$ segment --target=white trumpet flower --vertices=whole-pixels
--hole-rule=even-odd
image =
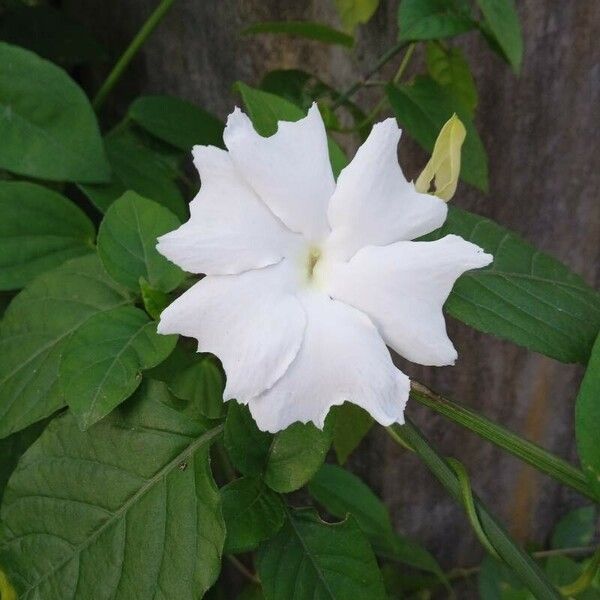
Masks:
[[[313,104],[306,117],[296,122],[280,122],[277,133],[265,138],[257,134],[247,116],[237,109],[229,116],[223,137],[228,151],[208,146],[195,146],[193,153],[203,187],[190,205],[191,217],[182,227],[159,238],[158,251],[185,270],[207,275],[162,312],[158,329],[163,334],[179,334],[196,338],[200,352],[211,352],[221,360],[227,377],[224,398],[247,404],[260,429],[276,432],[295,422],[313,422],[321,428],[330,407],[350,401],[366,409],[383,426],[402,421],[409,390],[409,378],[394,366],[387,345],[409,360],[424,365],[450,365],[458,355],[447,334],[442,306],[461,273],[490,264],[492,257],[477,246],[453,234],[433,242],[411,241],[440,227],[447,217],[447,203],[434,196],[418,192],[405,178],[396,159],[400,132],[393,118],[377,124],[352,161],[335,182],[330,165],[325,128],[317,106]]]

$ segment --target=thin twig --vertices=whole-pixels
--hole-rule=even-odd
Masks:
[[[234,555],[226,554],[225,556],[231,563],[242,575],[255,584],[260,585],[260,580],[257,575],[253,573],[238,559]]]

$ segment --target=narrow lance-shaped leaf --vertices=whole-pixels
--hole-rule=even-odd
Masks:
[[[166,96],[143,96],[136,99],[129,108],[128,115],[135,123],[157,138],[185,152],[191,152],[192,147],[197,144],[223,146],[222,136],[224,125],[221,121],[209,113],[191,103],[178,98]]]
[[[95,233],[94,226],[87,216],[74,204],[60,194],[38,185],[26,182],[6,182],[0,182],[0,265],[0,289],[5,290],[18,289],[42,273],[58,266],[67,260],[92,252]]]
[[[456,234],[478,245],[494,256],[494,262],[489,267],[465,273],[457,282],[444,308],[452,316],[479,330],[499,336],[563,362],[587,362],[600,325],[600,296],[579,277],[556,259],[537,250],[514,233],[485,218],[451,206],[445,226],[425,238],[436,239],[448,234]]]
[[[189,419],[166,405],[167,395],[164,385],[151,383],[126,405],[86,432],[81,432],[70,413],[55,419],[24,456],[8,484],[1,510],[0,561],[21,599],[72,600],[83,598],[126,600],[134,598],[156,598],[161,592],[179,600],[197,600],[214,583],[219,571],[224,532],[219,495],[211,475],[209,463],[209,446],[221,430]]]
[[[600,334],[594,344],[586,371],[577,398],[575,424],[578,453],[585,473],[591,486],[596,492],[600,499],[600,446],[597,441],[600,429]]]
[[[279,34],[285,34],[318,41],[329,44],[340,45],[347,47],[352,47],[354,43],[353,37],[345,33],[319,23],[300,21],[283,21],[281,22],[262,22],[253,24],[242,30],[242,34],[258,34],[262,33]]]
[[[98,237],[98,253],[106,270],[114,280],[132,290],[138,290],[140,277],[144,278],[152,287],[165,292],[171,291],[181,283],[185,276],[182,270],[162,256],[156,249],[157,238],[161,235],[177,228],[180,222],[172,213],[162,206],[133,192],[127,192],[110,206],[100,226]]]
[[[105,157],[97,122],[93,111],[84,93],[62,69],[26,50],[0,42],[0,141],[0,168],[22,175],[56,181],[105,182],[110,178],[110,169]]]
[[[323,522],[313,509],[288,511],[288,517],[283,527],[275,537],[260,546],[258,560],[258,573],[267,598],[278,599],[312,600],[316,598],[331,600],[354,600],[361,598],[372,600],[382,600],[386,598],[380,571],[368,542],[351,516],[341,523],[331,524]]]
[[[95,255],[70,260],[62,266],[39,277],[29,284],[11,303],[0,326],[0,437],[4,437],[52,414],[65,405],[58,379],[58,371],[62,353],[69,338],[94,315],[130,303],[131,299],[125,290],[111,281]]]
[[[144,312],[131,306],[117,308],[93,316],[70,337],[63,351],[59,371],[59,378],[64,400],[70,407],[75,415],[81,428],[86,429],[107,414],[132,394],[141,382],[141,371],[154,366],[166,358],[174,347],[177,340],[176,336],[163,336],[156,333],[156,323],[150,320]]]

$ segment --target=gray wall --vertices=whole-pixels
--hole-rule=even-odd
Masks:
[[[544,251],[554,254],[597,286],[600,278],[600,224],[598,138],[600,95],[599,47],[600,3],[594,0],[526,0],[518,3],[526,42],[522,74],[517,78],[474,34],[460,39],[473,67],[480,95],[478,125],[490,158],[490,192],[486,196],[462,184],[452,202],[485,215],[517,231]],[[169,93],[187,98],[224,117],[236,102],[230,87],[237,78],[255,84],[268,69],[301,67],[342,88],[356,79],[381,51],[393,43],[396,33],[395,15],[397,2],[384,0],[371,23],[361,31],[357,56],[340,49],[283,37],[240,38],[237,32],[246,24],[259,20],[302,19],[319,20],[337,24],[331,1],[257,0],[180,0],[131,66],[128,80],[119,86],[107,106],[108,121],[122,111],[137,93]],[[575,459],[573,436],[573,405],[582,371],[491,338],[452,321],[449,329],[461,356],[455,367],[438,369],[406,367],[411,375],[567,458]],[[462,514],[415,458],[398,449],[382,431],[373,431],[350,465],[383,496],[399,529],[424,541],[445,565],[470,565],[483,555]],[[474,488],[520,539],[543,543],[557,517],[581,500],[548,479],[468,433],[412,405],[408,411],[444,453],[460,458],[471,470]],[[153,0],[70,0],[71,10],[117,55],[157,2]],[[425,162],[424,154],[407,140],[399,153],[409,175],[414,175]],[[94,91],[107,70],[99,67],[82,73],[85,86]],[[366,108],[377,99],[371,91],[358,96]],[[355,139],[344,143],[353,152]]]

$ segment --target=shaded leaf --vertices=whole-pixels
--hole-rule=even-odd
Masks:
[[[0,40],[26,48],[46,59],[64,66],[72,66],[92,61],[104,60],[106,56],[106,51],[83,27],[68,17],[64,12],[47,5],[28,6],[18,3],[7,7],[0,17]]]
[[[432,152],[437,137],[444,124],[456,113],[464,125],[467,133],[462,151],[461,174],[462,179],[484,191],[488,189],[488,176],[487,155],[484,147],[467,110],[444,88],[430,78],[421,76],[412,83],[398,86],[389,85],[386,89],[390,102],[399,122],[418,143],[428,152]]]
[[[42,275],[33,281],[17,295],[10,305],[0,326],[0,437],[4,437],[52,414],[65,404],[58,382],[58,371],[62,353],[68,338],[94,315],[132,302],[127,292],[112,282],[95,254],[71,260],[58,268]]]
[[[579,390],[576,403],[575,428],[578,454],[584,471],[591,487],[600,499],[600,446],[598,442],[598,433],[600,429],[600,335],[598,335],[591,351],[588,366]],[[589,311],[590,328],[600,329],[600,316]],[[597,294],[594,298],[596,309],[599,310],[600,301]],[[583,352],[583,339],[581,358],[585,360],[586,356]]]
[[[333,444],[337,459],[340,464],[344,464],[350,455],[360,443],[365,436],[370,430],[374,422],[369,413],[360,407],[350,402],[346,402],[339,406],[333,407],[332,411],[334,415]]]
[[[292,598],[296,600],[312,600],[316,598],[342,600],[354,600],[361,598],[372,600],[382,600],[386,598],[381,575],[372,551],[366,539],[352,517],[341,523],[329,524],[321,520],[313,509],[290,511],[283,527],[275,537],[260,546],[257,565],[259,575],[267,600],[280,600]]]
[[[484,18],[484,23],[500,49],[503,56],[517,73],[520,69],[523,52],[523,43],[518,14],[513,0],[476,0]],[[493,49],[497,46],[491,45]]]
[[[79,208],[63,196],[44,187],[26,182],[0,182],[0,211],[2,215],[0,222],[0,290],[19,289],[40,274],[58,266],[69,259],[92,252],[95,233],[93,224]]]
[[[71,414],[56,418],[24,456],[8,484],[1,510],[3,525],[0,544],[0,561],[21,598],[43,598],[47,600],[64,600],[68,598],[111,598],[125,600],[156,597],[157,590],[163,590],[171,597],[183,600],[200,598],[218,576],[224,533],[219,496],[209,468],[209,446],[220,431],[190,420],[160,401],[166,392],[161,383],[141,388],[135,399],[86,432],[81,432]]]
[[[141,381],[141,371],[154,366],[166,358],[175,346],[177,337],[160,335],[156,332],[156,323],[149,320],[144,312],[132,306],[125,306],[94,315],[71,336],[64,348],[59,370],[59,376],[65,402],[69,405],[82,429],[86,429],[105,416],[133,393]]]
[[[129,190],[133,191],[166,207],[182,221],[187,218],[187,208],[180,190],[175,181],[178,174],[159,152],[152,148],[139,136],[129,129],[117,128],[105,137],[105,145],[113,176],[110,183],[101,185],[81,185],[81,189],[92,202],[101,212],[105,212],[114,201]]]
[[[79,87],[62,69],[30,52],[21,48],[0,42],[0,140],[0,168],[22,175],[56,181],[103,182],[110,178],[110,169],[106,160],[96,118],[87,98]]]
[[[265,137],[277,132],[278,121],[297,121],[306,116],[305,111],[288,101],[273,94],[252,88],[239,81],[236,86],[243,99],[248,114],[257,132]],[[333,171],[336,177],[348,162],[344,153],[335,142],[329,139],[329,153]]]
[[[139,279],[139,285],[143,304],[146,311],[154,320],[158,320],[162,312],[170,303],[170,296],[166,293],[151,286],[142,275]]]
[[[407,41],[428,40],[450,37],[472,30],[476,25],[471,17],[468,4],[461,0],[401,0],[398,11],[399,39]]]
[[[353,31],[357,25],[367,23],[371,18],[379,6],[379,0],[335,0],[335,5],[343,25],[346,30]]]
[[[223,515],[227,533],[225,543],[224,552],[233,553],[239,553],[254,550],[262,541],[271,537],[282,527],[285,517],[284,507],[280,496],[272,491],[258,478],[244,477],[231,482],[220,490],[223,508]]]
[[[572,510],[562,517],[555,527],[552,535],[551,544],[552,548],[569,548],[585,546],[590,544],[595,534],[597,522],[597,511],[595,506],[586,506]]]
[[[185,152],[191,152],[192,147],[197,144],[218,146],[223,147],[222,137],[224,125],[220,120],[201,108],[179,98],[167,96],[143,96],[136,99],[129,108],[128,116],[145,130],[159,139]]]
[[[249,475],[262,476],[269,487],[281,493],[291,492],[303,486],[322,465],[331,443],[330,427],[326,425],[325,430],[321,431],[311,424],[296,423],[274,435],[259,430],[247,407],[230,400],[225,427],[224,441],[226,449],[233,464],[242,474]]]
[[[476,244],[494,256],[494,262],[488,267],[467,272],[459,278],[445,305],[446,311],[452,316],[475,328],[508,340],[561,361],[586,363],[600,325],[600,295],[585,284],[583,280],[556,259],[537,250],[517,235],[488,219],[454,207],[449,207],[448,218],[444,226],[424,239],[437,239],[447,234],[456,234]]]
[[[100,226],[98,234],[98,253],[106,270],[115,281],[133,290],[138,290],[141,276],[154,288],[166,292],[174,290],[186,277],[183,271],[160,254],[156,249],[157,240],[159,236],[175,229],[180,225],[179,220],[166,208],[133,192],[127,192],[110,206]]]
[[[452,96],[466,109],[472,118],[478,102],[478,95],[474,80],[467,62],[462,51],[458,48],[445,48],[440,43],[431,42],[427,44],[426,55],[428,73],[436,82],[449,91]]]
[[[354,43],[353,37],[345,33],[336,30],[326,25],[318,23],[302,21],[281,21],[279,22],[262,22],[253,24],[242,30],[241,34],[258,34],[262,33],[281,34],[285,34],[323,42],[328,44],[341,45],[347,47],[352,47]]]

